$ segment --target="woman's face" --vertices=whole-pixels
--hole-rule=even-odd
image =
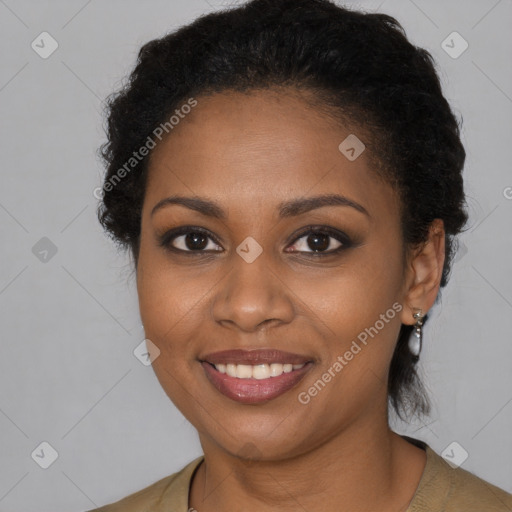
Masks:
[[[167,395],[198,430],[202,440],[237,455],[251,442],[263,459],[287,458],[307,451],[344,431],[381,427],[386,420],[388,370],[404,312],[406,280],[397,196],[391,187],[376,177],[369,166],[368,148],[354,159],[361,147],[355,146],[352,138],[338,148],[351,133],[365,143],[365,134],[346,129],[323,116],[297,95],[265,91],[245,95],[231,92],[196,98],[197,104],[152,151],[143,210],[137,281],[141,316],[147,337],[161,352],[152,365]],[[290,388],[266,400],[261,397],[277,377],[254,379],[243,389],[234,387],[232,376],[225,395],[214,386],[209,375],[217,370],[203,361],[211,353],[234,349],[275,349],[296,354],[312,362],[298,371],[303,377]],[[176,203],[167,203],[151,213],[156,204],[172,195],[212,202],[223,218]],[[319,207],[308,200],[327,195],[349,199]],[[164,238],[167,246],[158,245],[163,234],[188,225],[186,232]],[[247,397],[258,382],[260,387],[253,399]],[[315,235],[306,229],[313,225],[321,231]],[[227,377],[217,372],[217,381]]]

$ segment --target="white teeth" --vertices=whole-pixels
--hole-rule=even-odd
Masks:
[[[227,364],[226,367],[226,373],[228,376],[235,377],[237,376],[236,367],[238,365],[232,364]]]
[[[248,365],[236,365],[236,377],[239,378],[243,378],[247,379],[252,377],[252,366]]]
[[[259,364],[261,365],[257,365],[250,367],[252,372],[252,377],[256,379],[265,379],[270,377],[270,366],[267,364]]]
[[[271,377],[275,377],[281,375],[283,372],[283,365],[281,364],[271,364],[270,367],[270,375]]]
[[[225,373],[229,376],[244,379],[252,378],[260,380],[272,377],[278,377],[284,373],[288,373],[301,368],[306,364],[289,364],[271,363],[273,364],[246,365],[242,364],[238,365],[234,364],[214,364],[215,368],[221,373]]]

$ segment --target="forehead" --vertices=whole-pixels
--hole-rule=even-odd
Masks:
[[[309,98],[294,91],[263,90],[249,93],[226,92],[196,97],[197,105],[174,126],[172,130],[152,151],[149,162],[146,201],[152,205],[167,195],[180,194],[220,197],[231,208],[261,205],[319,193],[339,193],[356,199],[370,208],[388,205],[393,194],[391,187],[379,179],[371,167],[368,151],[369,141],[363,130],[337,122],[322,109],[317,108]],[[355,153],[345,153],[348,145],[361,154],[354,160],[347,158]],[[368,146],[363,151],[358,141]]]

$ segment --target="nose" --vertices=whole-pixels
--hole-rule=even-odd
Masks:
[[[226,327],[235,328],[245,332],[251,332],[274,325],[291,323],[294,315],[293,294],[282,278],[272,267],[264,252],[254,261],[250,264],[236,254],[231,270],[222,282],[213,301],[212,312],[215,321]]]

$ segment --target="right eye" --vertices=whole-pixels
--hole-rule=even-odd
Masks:
[[[208,240],[212,241],[214,246],[219,247],[215,238],[206,230],[202,228],[191,226],[184,226],[167,232],[157,238],[159,245],[171,251],[187,253],[218,252],[222,251],[211,247],[208,249],[209,244]]]

